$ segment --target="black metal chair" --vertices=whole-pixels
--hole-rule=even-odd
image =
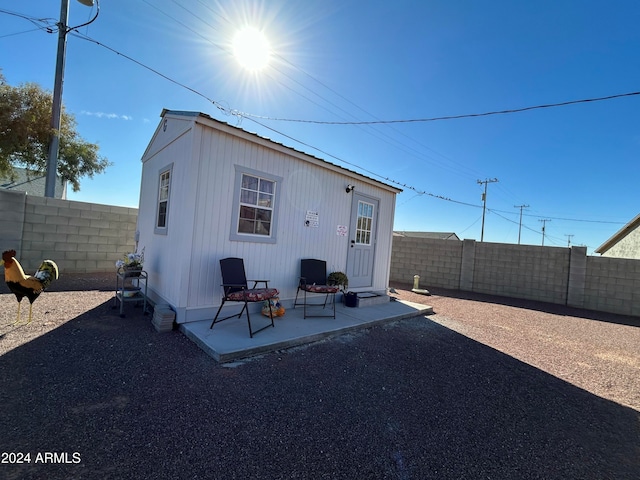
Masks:
[[[294,308],[298,305],[304,305],[304,310],[303,317],[331,317],[335,318],[336,311],[335,302],[335,294],[339,291],[339,287],[327,285],[326,261],[314,259],[301,259],[301,274],[294,304]],[[317,307],[322,306],[323,310],[326,308],[329,298],[331,298],[331,303],[333,307],[332,314],[323,314],[311,315],[307,314],[307,307]],[[325,296],[323,303],[309,303],[307,299],[307,293],[320,294]],[[303,299],[302,303],[298,303],[298,295],[301,290],[303,291]]]
[[[215,324],[228,319],[236,317],[240,318],[246,310],[250,336],[252,338],[254,334],[259,332],[269,327],[274,327],[273,314],[271,310],[271,302],[269,302],[270,319],[270,323],[263,327],[256,330],[252,329],[251,321],[248,307],[248,303],[263,302],[279,295],[278,289],[268,287],[268,280],[248,280],[254,283],[253,288],[249,289],[244,267],[243,259],[239,258],[226,258],[220,260],[220,264],[222,276],[223,297],[221,304],[213,321],[210,327],[211,330]],[[237,302],[241,302],[244,304],[240,313],[218,319],[220,313],[226,301]],[[256,288],[259,283],[264,283],[265,288]]]

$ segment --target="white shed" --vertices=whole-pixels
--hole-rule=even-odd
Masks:
[[[214,119],[204,113],[163,110],[160,123],[142,158],[143,165],[138,222],[138,249],[145,249],[145,268],[149,276],[149,296],[153,301],[170,304],[175,311],[177,323],[212,319],[221,302],[222,294],[219,260],[226,257],[242,257],[248,279],[268,279],[270,287],[278,288],[282,305],[290,307],[296,294],[301,258],[326,259],[328,272],[341,271],[348,274],[350,291],[386,293],[389,276],[395,197],[402,190]]]

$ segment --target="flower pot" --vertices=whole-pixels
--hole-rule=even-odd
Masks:
[[[125,276],[130,277],[138,277],[141,275],[142,271],[142,267],[130,267],[126,266],[122,268],[125,273]]]
[[[344,294],[344,298],[345,306],[348,307],[357,307],[357,293],[353,292],[348,292]]]

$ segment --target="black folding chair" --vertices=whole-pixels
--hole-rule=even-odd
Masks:
[[[268,287],[268,280],[248,280],[254,282],[253,288],[248,289],[244,266],[243,259],[239,258],[226,258],[220,260],[220,264],[223,283],[222,285],[224,293],[221,304],[213,321],[210,327],[211,330],[215,324],[228,319],[236,317],[240,318],[246,310],[250,336],[252,338],[254,334],[259,332],[269,327],[274,327],[273,314],[271,307],[271,302],[269,302],[270,320],[270,324],[253,331],[248,307],[248,303],[263,302],[279,295],[278,289]],[[244,303],[243,307],[239,314],[232,315],[219,319],[219,315],[224,305],[227,301]],[[264,283],[265,288],[256,288],[259,283]]]
[[[294,304],[294,308],[298,305],[303,305],[303,317],[331,317],[335,318],[336,311],[335,302],[335,294],[339,291],[339,287],[327,285],[326,261],[314,259],[301,259],[301,274]],[[332,314],[319,314],[313,315],[307,314],[307,307],[317,307],[322,306],[323,311],[326,307],[330,297],[333,308]],[[318,294],[324,295],[324,303],[309,303],[307,299],[307,293]],[[303,291],[303,298],[302,303],[298,303],[298,295],[301,290]]]

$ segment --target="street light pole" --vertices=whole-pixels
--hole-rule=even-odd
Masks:
[[[45,197],[53,198],[55,195],[55,189],[60,135],[60,131],[62,107],[62,95],[64,74],[66,55],[66,38],[68,33],[73,30],[92,23],[97,17],[99,13],[99,4],[95,15],[89,22],[68,29],[67,23],[69,8],[69,0],[61,0],[60,22],[58,24],[58,43],[54,85],[52,111],[51,123],[52,135],[49,146],[47,166],[45,181]],[[93,6],[93,0],[77,0],[81,3],[87,6]]]

